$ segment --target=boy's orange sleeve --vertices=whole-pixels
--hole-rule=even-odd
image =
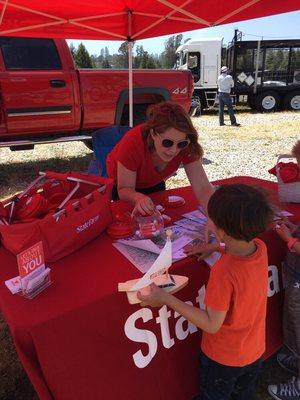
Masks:
[[[211,308],[217,311],[228,311],[229,309],[233,294],[233,285],[227,270],[224,266],[220,260],[213,266],[211,271],[209,280],[206,288],[205,301],[206,306]]]

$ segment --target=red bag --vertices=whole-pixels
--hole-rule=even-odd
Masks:
[[[2,242],[5,247],[13,253],[17,254],[28,248],[37,242],[42,241],[44,247],[45,261],[53,262],[73,252],[81,247],[100,234],[112,221],[112,216],[110,207],[111,195],[113,180],[101,177],[77,173],[72,173],[63,174],[52,172],[46,172],[43,176],[54,181],[61,181],[70,183],[69,191],[74,193],[75,200],[70,199],[64,206],[53,211],[53,206],[43,218],[30,218],[28,222],[20,220],[8,225],[0,224],[0,230]],[[39,194],[42,194],[47,199],[49,185],[47,182],[45,193],[43,191],[43,186],[39,186]],[[53,196],[52,191],[49,195]],[[30,194],[32,196],[32,188]]]

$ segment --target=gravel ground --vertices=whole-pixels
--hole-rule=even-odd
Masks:
[[[197,118],[193,118],[193,122],[199,132],[200,142],[204,149],[204,162],[206,172],[210,180],[220,179],[232,176],[243,175],[249,175],[266,179],[275,179],[267,171],[275,164],[278,154],[290,152],[294,142],[300,139],[300,113],[290,112],[281,112],[269,114],[258,114],[243,110],[238,113],[238,120],[242,127],[218,126],[218,118],[215,111]],[[39,171],[50,170],[64,171],[69,170],[86,171],[92,154],[82,142],[69,143],[45,145],[37,145],[34,150],[13,152],[5,148],[0,150],[0,200],[5,198],[21,190],[36,177]],[[189,184],[182,168],[176,175],[167,182],[167,187],[172,188]]]
[[[264,179],[273,180],[277,179],[268,173],[268,169],[275,165],[278,155],[282,153],[290,153],[292,147],[296,140],[300,140],[300,114],[291,112],[281,112],[270,114],[257,114],[246,112],[240,112],[237,117],[242,127],[218,126],[217,114],[207,115],[198,118],[194,118],[193,121],[199,133],[200,138],[199,140],[204,150],[204,158],[205,170],[210,180],[214,180],[233,176],[244,175],[248,175]],[[168,187],[174,187],[188,183],[184,170],[179,170],[177,176],[169,180]]]
[[[243,110],[238,113],[237,117],[242,126],[237,128],[229,126],[219,127],[216,111],[192,120],[200,135],[200,142],[204,149],[204,162],[206,172],[210,180],[218,179],[240,175],[247,175],[272,180],[276,179],[267,172],[275,163],[279,153],[289,153],[295,141],[300,139],[300,113],[286,112],[281,112],[269,114],[256,114]],[[12,152],[8,149],[0,149],[0,200],[5,198],[25,188],[37,175],[38,171],[48,170],[55,170],[59,171],[74,170],[85,171],[91,158],[92,154],[82,143],[68,143],[36,146],[34,150],[30,151]],[[36,400],[37,397],[18,360],[6,323],[0,313],[0,400]],[[257,400],[266,400],[271,398],[266,392],[267,385],[272,382],[286,381],[288,375],[278,368],[273,356],[265,364],[257,393]],[[183,186],[189,184],[182,169],[166,183],[168,187]]]

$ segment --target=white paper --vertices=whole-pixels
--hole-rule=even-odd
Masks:
[[[172,226],[167,229],[171,229],[174,237],[179,237],[176,239],[172,240],[172,256],[173,260],[179,260],[187,256],[181,251],[185,246],[193,241],[198,235],[193,234],[191,231],[178,226]],[[155,243],[150,239],[142,239],[136,240],[131,238],[127,239],[120,239],[116,242],[129,247],[132,247],[159,255],[162,249],[165,244],[165,239],[157,237],[158,238],[153,239],[157,242]],[[122,247],[122,254],[126,256],[124,253],[124,249]]]
[[[125,256],[139,271],[143,273],[143,274],[147,272],[158,256],[157,254],[136,248],[125,245],[121,243],[116,242],[112,245]]]
[[[182,216],[186,218],[196,222],[200,224],[206,224],[207,220],[207,218],[200,210],[196,210],[191,212],[183,214]]]
[[[45,265],[44,264],[42,265],[25,276],[21,278],[21,282],[22,290],[27,290],[27,286],[31,280],[32,280],[39,276],[45,269]]]
[[[184,202],[184,199],[183,198],[179,196],[171,195],[172,196],[168,196],[168,199],[169,203],[177,202],[181,201]]]
[[[281,213],[282,216],[285,217],[289,217],[295,215],[286,210],[282,210]]]
[[[281,219],[283,217],[290,217],[294,215],[295,214],[293,214],[286,210],[282,210],[278,209],[276,211],[275,209],[275,214],[273,219],[276,220]]]
[[[158,257],[154,262],[150,269],[145,273],[143,277],[132,286],[130,290],[132,291],[136,291],[143,288],[147,286],[151,283],[154,276],[161,275],[165,273],[167,269],[171,267],[172,263],[172,243],[170,239],[171,238],[167,238],[166,243],[164,247],[161,251]]]
[[[35,277],[28,281],[27,288],[26,286],[26,291],[29,292],[33,291],[42,284],[45,279],[50,272],[50,268],[47,268]]]
[[[172,253],[175,254],[180,250],[181,250],[187,245],[193,241],[194,239],[193,237],[189,235],[183,234],[181,237],[174,241],[173,240],[172,247]]]
[[[149,239],[131,240],[133,239],[119,239],[118,242],[119,243],[129,246],[137,248],[143,250],[151,252],[156,254],[160,254],[161,250],[161,248],[154,243],[154,242]]]
[[[185,229],[197,232],[201,229],[201,225],[200,224],[196,222],[186,218],[183,218],[179,220],[174,222],[174,224],[185,228]]]
[[[218,252],[214,252],[212,253],[206,258],[203,260],[211,267],[220,259],[221,255],[222,254]]]
[[[18,276],[16,277],[5,281],[5,284],[12,294],[15,294],[21,291],[21,280],[20,276]]]
[[[159,236],[152,239],[142,240],[143,239],[136,240],[134,237],[126,239],[120,239],[116,242],[112,245],[125,256],[137,269],[143,273],[147,272],[157,258],[166,242],[165,237]],[[188,257],[184,251],[186,245],[196,241],[198,242],[203,240],[203,236],[201,232],[194,232],[177,225],[174,225],[167,228],[172,230],[172,259],[174,262]],[[204,229],[199,226],[199,230]]]

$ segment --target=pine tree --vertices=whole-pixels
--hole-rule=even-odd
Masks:
[[[75,61],[78,68],[92,68],[92,62],[90,56],[83,43],[80,43],[77,50],[75,58]]]
[[[73,60],[75,60],[76,54],[76,49],[73,43],[71,42],[70,46],[69,47],[71,54],[73,58]]]
[[[108,59],[106,58],[105,58],[102,63],[101,68],[106,69],[110,69],[112,68],[110,64]]]

